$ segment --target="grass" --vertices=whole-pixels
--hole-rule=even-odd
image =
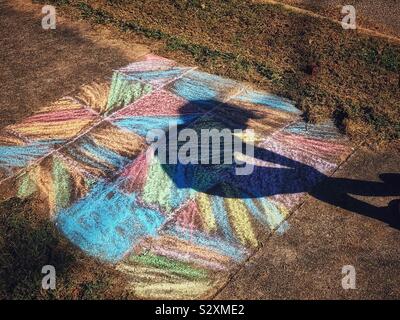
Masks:
[[[125,21],[116,19],[111,15],[105,11],[100,9],[95,9],[86,3],[80,2],[77,5],[81,13],[81,17],[85,19],[89,19],[99,24],[111,24],[126,32],[130,31],[142,35],[147,38],[157,40],[164,40],[166,49],[169,51],[181,51],[191,55],[195,60],[197,62],[204,64],[210,61],[221,60],[228,64],[232,63],[236,64],[236,69],[244,71],[248,71],[251,67],[261,75],[269,79],[273,79],[274,73],[272,69],[267,65],[258,61],[250,61],[241,57],[240,55],[228,52],[223,52],[219,50],[213,50],[206,46],[190,42],[185,40],[180,37],[174,36],[157,29],[147,28],[140,25],[132,21]],[[115,3],[110,0],[107,3]]]

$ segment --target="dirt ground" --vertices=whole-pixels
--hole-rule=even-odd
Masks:
[[[349,2],[350,1],[334,0],[321,0],[317,1],[307,0],[277,0],[280,2],[304,9],[309,10],[336,20],[341,21],[342,17],[341,10],[344,5],[352,5],[355,7],[357,16],[357,22],[359,26],[393,36],[400,37],[400,2],[397,0],[356,0]]]
[[[54,101],[76,89],[81,85],[109,75],[112,69],[128,63],[150,51],[145,46],[127,42],[123,42],[104,30],[93,31],[88,25],[66,21],[60,16],[57,21],[57,32],[42,29],[41,24],[42,15],[41,11],[42,5],[30,5],[25,1],[0,1],[1,15],[0,27],[1,31],[0,44],[1,49],[0,80],[2,91],[0,98],[1,111],[0,128],[28,116],[39,107]]]
[[[369,298],[373,299],[400,298],[399,249],[400,231],[387,223],[396,218],[390,208],[382,210],[382,216],[353,213],[311,198],[289,218],[290,228],[284,235],[273,235],[252,259],[237,273],[226,287],[220,291],[216,298],[237,299],[299,298],[310,299],[340,298],[349,299]],[[0,98],[1,113],[0,127],[17,122],[45,104],[52,102],[75,90],[80,86],[110,75],[112,70],[135,60],[149,52],[159,50],[160,43],[144,40],[139,44],[133,40],[135,36],[116,32],[112,29],[80,21],[72,21],[65,17],[59,17],[56,31],[41,29],[41,5],[33,5],[24,0],[0,1],[0,49],[1,53],[0,70],[1,93]],[[400,172],[400,148],[393,142],[387,149],[362,148],[337,172],[335,176],[370,181],[381,181],[379,174]],[[99,287],[103,298],[104,289],[93,277],[74,275],[67,288],[68,294],[59,293],[55,298],[99,297],[81,294]],[[354,265],[357,272],[357,290],[344,291],[340,286],[342,265]],[[359,199],[385,209],[394,196],[365,196]],[[10,204],[2,202],[0,208],[3,217],[23,209],[25,204]],[[86,263],[84,257],[78,256],[79,266],[87,271],[100,267],[91,261]],[[388,23],[387,28],[377,30],[396,34],[398,26],[394,20],[394,25]],[[35,211],[31,208],[23,217],[35,220]],[[32,298],[21,287],[17,297]],[[398,182],[390,185],[389,190],[400,190]],[[393,82],[394,76],[390,74],[382,77]],[[301,2],[307,9],[320,11]],[[85,281],[90,281],[93,286],[85,286]],[[396,17],[394,9],[388,17]],[[358,1],[366,6],[370,1]],[[29,250],[28,242],[25,250]],[[16,283],[8,283],[17,287]],[[0,238],[0,245],[4,244]]]

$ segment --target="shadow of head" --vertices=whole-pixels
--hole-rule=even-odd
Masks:
[[[191,102],[180,109],[181,119],[179,125],[165,133],[165,144],[158,148],[155,154],[162,168],[166,172],[177,188],[188,188],[199,192],[231,198],[256,198],[280,194],[297,193],[308,191],[314,185],[326,176],[310,166],[272,151],[265,142],[261,145],[257,145],[258,130],[257,123],[266,117],[260,110],[242,107],[212,100]],[[190,123],[185,121],[185,116],[194,112],[194,105],[201,111],[200,116]]]

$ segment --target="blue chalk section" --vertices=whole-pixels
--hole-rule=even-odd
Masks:
[[[88,138],[86,138],[84,143],[80,145],[81,149],[89,153],[95,157],[95,158],[101,160],[99,161],[105,162],[111,165],[116,168],[122,167],[124,165],[129,161],[128,159],[110,150],[105,148],[102,146],[96,145],[95,142]]]
[[[199,101],[216,100],[218,97],[218,93],[214,89],[209,87],[205,84],[198,83],[194,82],[189,79],[181,78],[174,84],[173,91],[180,96],[189,101]]]
[[[241,247],[233,244],[220,238],[209,236],[207,234],[194,230],[189,231],[185,229],[178,226],[174,226],[169,229],[164,231],[167,234],[177,237],[177,238],[191,242],[197,245],[206,247],[223,255],[229,256],[231,258],[236,262],[240,262],[247,257],[247,253],[244,247]]]
[[[187,74],[173,83],[171,90],[177,95],[191,102],[209,109],[223,101],[227,97],[228,91],[238,86],[238,84],[231,80],[205,73],[196,71],[192,71],[187,73]]]
[[[291,125],[284,129],[284,131],[294,134],[306,136],[311,138],[324,139],[332,139],[336,140],[343,139],[343,137],[337,129],[332,121],[322,124],[316,124],[306,123],[301,121]]]
[[[220,88],[220,90],[227,89],[235,87],[238,87],[240,84],[233,80],[232,79],[224,78],[220,76],[199,71],[190,71],[184,76],[191,79],[193,80],[193,81],[206,83],[206,84],[210,86],[210,87],[215,86],[215,89]]]
[[[69,208],[60,211],[57,218],[57,224],[59,228],[66,236],[72,242],[90,255],[94,256],[106,261],[117,263],[143,236],[155,236],[159,227],[165,222],[165,217],[160,212],[146,208],[140,207],[136,202],[136,198],[135,194],[127,195],[122,193],[114,187],[104,182],[99,182],[86,197],[77,202]]]
[[[195,191],[192,189],[185,188],[181,189],[175,188],[171,190],[170,199],[169,197],[168,201],[171,207],[175,209],[179,207],[184,203],[195,196]]]
[[[276,228],[269,222],[272,221],[280,221],[284,220],[284,218],[277,206],[270,201],[266,198],[253,199],[245,198],[247,199],[242,199],[245,203],[248,209],[251,213],[258,221],[264,225],[270,226],[272,228]],[[259,201],[262,205],[265,210],[261,210],[257,207],[253,201]],[[271,221],[268,219],[269,216]]]
[[[201,116],[201,114],[189,114],[191,115],[169,116],[155,116],[133,117],[129,117],[113,120],[113,123],[120,128],[133,132],[143,137],[146,137],[149,131],[155,129],[167,129],[171,125],[187,125]]]
[[[101,170],[106,171],[110,170],[110,166],[116,169],[121,168],[129,162],[129,159],[122,156],[112,151],[101,146],[96,145],[90,138],[84,138],[79,144],[78,149],[72,149],[68,152],[77,160],[81,162],[85,163],[90,166]]]
[[[8,168],[17,167],[19,168],[27,166],[30,162],[35,160],[43,156],[52,151],[52,147],[56,144],[57,141],[50,141],[46,142],[36,142],[23,146],[0,146],[0,166],[3,167],[10,167]]]
[[[287,221],[283,221],[276,230],[276,233],[279,235],[283,235],[290,227],[289,223]]]
[[[182,74],[187,70],[189,70],[188,68],[176,67],[166,70],[149,71],[143,72],[137,72],[125,73],[127,79],[138,80],[149,82],[163,80],[174,79],[178,77]]]
[[[298,109],[291,103],[280,98],[276,96],[261,92],[253,91],[246,91],[240,95],[235,96],[234,100],[236,101],[261,105],[275,109],[288,112],[298,114],[303,113]]]

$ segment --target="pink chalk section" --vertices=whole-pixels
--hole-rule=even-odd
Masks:
[[[181,115],[203,113],[199,108],[183,98],[179,97],[168,91],[161,89],[147,96],[135,103],[114,114],[110,119],[116,119],[126,117],[155,116],[177,116]]]

